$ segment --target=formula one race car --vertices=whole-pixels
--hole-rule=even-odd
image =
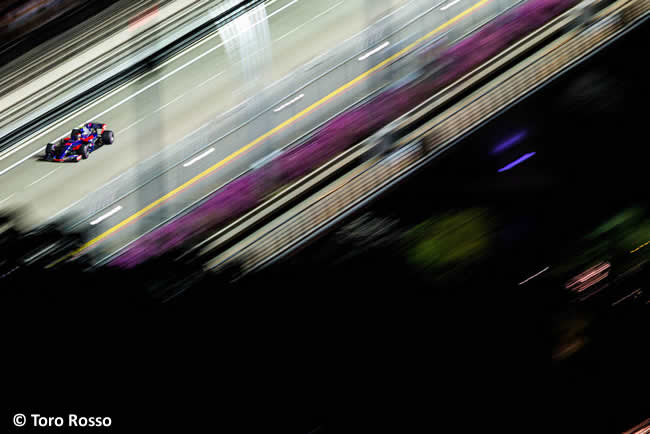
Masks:
[[[67,161],[80,161],[82,158],[87,159],[90,153],[104,145],[111,145],[114,141],[114,136],[113,131],[106,130],[106,124],[98,123],[86,123],[78,129],[73,129],[69,137],[62,138],[58,144],[48,143],[45,150],[45,159],[48,161],[56,161],[60,162]]]

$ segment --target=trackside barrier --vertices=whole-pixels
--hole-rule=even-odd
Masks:
[[[647,18],[650,8],[650,0],[624,0],[616,3],[601,13],[593,25],[585,29],[577,29],[560,38],[533,56],[525,60],[434,119],[406,136],[399,139],[397,143],[398,151],[386,158],[377,159],[372,165],[361,167],[353,171],[335,185],[324,189],[229,249],[214,256],[205,265],[205,269],[218,269],[232,262],[240,263],[244,274],[263,267],[278,259],[351,213],[388,188],[420,168],[479,127],[512,105],[551,81],[557,76],[577,65]]]
[[[83,26],[77,25],[57,36],[47,40],[20,56],[0,66],[0,100],[22,86],[38,77],[52,72],[64,62],[73,60],[91,47],[95,47],[98,43],[114,34],[125,30],[130,17],[140,15],[149,9],[162,7],[171,0],[159,2],[155,0],[135,1],[126,1],[122,0],[115,3],[91,18],[93,26]],[[142,26],[138,31],[132,31],[130,36],[135,37],[144,31],[146,27]],[[105,54],[97,48],[96,55]]]

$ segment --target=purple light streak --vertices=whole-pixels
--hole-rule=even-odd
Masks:
[[[537,152],[533,152],[526,154],[521,157],[518,159],[510,163],[502,168],[498,170],[499,173],[508,170],[522,162],[533,156]]]

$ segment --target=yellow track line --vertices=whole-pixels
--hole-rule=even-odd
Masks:
[[[272,129],[199,174],[116,225],[86,243],[77,249],[67,254],[53,262],[45,268],[49,268],[64,260],[77,255],[143,215],[160,204],[214,171],[282,129],[342,92],[351,87],[412,49],[427,39],[481,7],[491,0],[482,0],[418,39],[401,50],[350,81]]]

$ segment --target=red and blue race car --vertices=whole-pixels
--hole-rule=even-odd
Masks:
[[[69,137],[62,138],[58,144],[48,143],[45,150],[45,159],[48,161],[55,161],[59,162],[68,161],[78,161],[88,158],[89,154],[104,145],[111,145],[114,141],[114,132],[106,129],[106,124],[101,123],[91,122],[84,125],[77,129],[73,129]]]

